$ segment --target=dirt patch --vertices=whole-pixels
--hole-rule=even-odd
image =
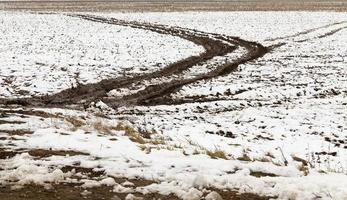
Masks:
[[[19,152],[9,151],[5,149],[1,149],[0,147],[0,159],[8,159],[13,157],[18,154],[19,154]]]
[[[20,136],[33,134],[34,132],[29,130],[19,129],[15,130],[0,130],[0,133],[6,133],[11,136],[16,136],[14,135]]]
[[[94,177],[92,178],[100,177],[104,175],[104,170],[94,170],[90,168],[85,168],[77,166],[64,166],[64,167],[60,169],[65,173],[70,171],[75,170],[76,173],[81,173],[88,176],[89,177]]]
[[[59,115],[61,114],[52,114],[42,111],[28,109],[24,110],[8,109],[5,109],[1,110],[2,113],[7,115],[12,114],[18,114],[23,115],[20,117],[25,117],[25,115],[34,116],[36,116],[44,118],[61,118],[63,117]],[[0,100],[0,105],[1,103],[1,98]],[[6,102],[4,105],[6,106]]]
[[[224,190],[220,190],[212,189],[212,191],[215,191],[220,194],[223,199],[226,200],[265,200],[274,199],[277,197],[272,197],[260,196],[255,194],[249,193],[243,193],[241,194],[236,191]]]
[[[252,171],[251,170],[250,175],[258,178],[263,177],[277,177],[278,175],[271,173],[264,172],[258,171]]]
[[[85,155],[89,155],[89,154],[81,152],[72,151],[54,150],[37,149],[33,149],[28,152],[31,156],[42,158],[53,156],[68,156]]]
[[[28,185],[21,189],[13,190],[8,186],[0,188],[0,199],[13,200],[55,200],[59,199],[70,200],[80,200],[84,199],[91,200],[113,200],[124,199],[129,193],[116,193],[112,192],[112,187],[105,186],[101,187],[89,188],[87,194],[83,195],[81,194],[85,191],[76,184],[67,183],[65,184],[59,184],[53,185],[51,189],[46,189],[40,186],[34,185]],[[255,194],[247,193],[240,194],[236,191],[220,190],[211,190],[217,192],[221,195],[223,199],[228,200],[230,199],[235,200],[267,200],[271,197],[263,197]],[[156,193],[151,193],[146,195],[139,193],[131,193],[137,197],[142,197],[144,200],[149,199],[157,199],[174,200],[178,200],[179,198],[173,195],[163,195]]]
[[[97,187],[88,189],[89,192],[84,195],[80,194],[85,191],[76,184],[60,184],[58,185],[53,185],[52,189],[48,190],[40,186],[32,185],[25,186],[24,188],[17,190],[11,190],[10,186],[0,188],[0,199],[13,200],[55,200],[59,199],[70,200],[80,200],[84,199],[91,200],[108,200],[115,199],[113,200],[121,199],[125,199],[127,193],[112,193],[112,187]],[[179,199],[173,196],[166,196],[158,194],[149,194],[143,195],[138,193],[134,193],[135,196],[142,197],[145,199],[166,199],[174,200]]]
[[[17,121],[12,121],[4,120],[0,120],[0,125],[3,124],[22,124],[27,122]]]
[[[66,156],[87,155],[85,156],[89,155],[89,154],[81,152],[71,151],[59,151],[53,150],[35,149],[29,150],[29,151],[24,149],[18,150],[8,150],[3,148],[1,149],[0,150],[0,159],[6,159],[11,158],[18,154],[28,152],[29,155],[32,156],[40,158],[44,158],[52,156]]]

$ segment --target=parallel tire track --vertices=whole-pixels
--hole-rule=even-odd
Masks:
[[[264,55],[268,51],[265,47],[258,43],[247,41],[239,38],[216,34],[207,33],[199,31],[177,27],[172,27],[132,21],[127,21],[88,15],[69,15],[69,16],[100,23],[104,23],[123,26],[127,26],[133,28],[147,30],[162,34],[167,34],[185,39],[190,41],[205,48],[205,52],[197,56],[192,56],[171,64],[160,70],[152,73],[133,76],[134,77],[126,77],[103,80],[97,83],[80,85],[74,88],[67,89],[56,94],[38,97],[13,99],[0,99],[0,104],[19,104],[29,106],[58,107],[64,107],[67,105],[88,105],[90,102],[102,99],[111,106],[116,107],[122,105],[150,105],[167,104],[166,100],[163,102],[164,97],[183,86],[200,80],[209,79],[224,75],[233,71],[239,65],[258,58]],[[134,83],[157,78],[166,77],[179,74],[188,69],[196,65],[207,61],[217,56],[223,56],[234,51],[235,49],[240,47],[247,49],[247,53],[235,61],[219,66],[214,70],[194,78],[180,80],[149,86],[136,94],[125,96],[121,99],[104,99],[109,91],[114,89],[130,87]]]

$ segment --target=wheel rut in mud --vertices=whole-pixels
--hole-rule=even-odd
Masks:
[[[161,34],[167,34],[182,38],[204,47],[205,51],[197,56],[192,56],[169,65],[158,71],[152,73],[136,75],[129,77],[125,77],[103,80],[97,83],[81,85],[73,88],[67,89],[56,94],[44,96],[28,98],[6,99],[0,99],[0,104],[16,104],[28,106],[51,107],[64,107],[67,105],[74,105],[78,107],[82,105],[89,105],[92,101],[102,100],[110,106],[115,107],[126,105],[157,105],[169,103],[167,95],[179,89],[183,86],[200,80],[204,80],[213,78],[227,74],[236,69],[238,65],[259,58],[267,52],[267,48],[258,43],[247,41],[239,38],[216,34],[202,32],[197,30],[138,22],[134,21],[127,21],[110,18],[105,18],[97,16],[80,15],[68,15],[74,17],[99,23],[105,23],[152,31]],[[136,93],[118,98],[107,98],[107,93],[114,89],[130,87],[132,84],[155,79],[178,75],[192,67],[210,60],[217,56],[224,56],[240,47],[246,49],[247,53],[236,60],[222,64],[206,74],[202,74],[193,78],[189,78],[183,79],[151,85]]]
[[[69,14],[68,16],[98,23],[102,23],[146,30],[162,34],[175,36],[192,42],[203,47],[206,50],[201,54],[177,61],[157,71],[151,73],[120,77],[109,79],[105,79],[97,83],[86,84],[67,89],[55,94],[43,96],[26,98],[6,99],[0,99],[0,104],[18,104],[23,106],[44,107],[64,107],[69,106],[75,108],[81,108],[88,105],[92,102],[101,100],[110,106],[114,108],[121,106],[130,106],[143,105],[147,106],[160,105],[182,104],[195,102],[194,99],[172,99],[169,95],[184,86],[198,81],[211,79],[230,73],[240,65],[261,57],[273,48],[286,44],[281,43],[266,47],[258,43],[248,41],[235,37],[212,33],[208,33],[192,29],[162,25],[133,21],[128,21],[91,15],[79,14]],[[244,54],[236,59],[232,59],[225,63],[219,63],[211,70],[205,73],[192,77],[175,79],[165,82],[164,79],[174,76],[182,76],[185,72],[192,68],[207,62],[218,56],[224,56],[237,50],[239,47],[246,50]],[[336,26],[347,24],[346,20],[311,29],[287,36],[275,38],[267,41],[274,41],[290,39],[296,42],[304,42],[311,39],[298,40],[295,38],[310,34],[313,32],[326,29],[326,32],[310,39],[322,38],[334,34],[343,29],[347,28],[347,26],[335,27]],[[109,97],[108,94],[112,90],[124,88],[136,92],[118,97]],[[132,85],[139,85],[143,86],[143,82],[153,80],[161,80],[158,82],[145,85],[145,89],[138,91],[132,89]],[[211,99],[203,99],[195,100],[200,102],[211,101]]]

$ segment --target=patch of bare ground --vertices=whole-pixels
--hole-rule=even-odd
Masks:
[[[212,189],[212,190],[217,192],[224,200],[267,200],[276,198],[277,197],[272,197],[260,196],[256,194],[248,193],[243,193],[241,194],[236,191],[224,190],[218,190]]]
[[[0,188],[0,199],[13,200],[55,200],[59,199],[70,200],[78,200],[82,199],[93,200],[113,200],[124,199],[129,193],[118,193],[112,192],[113,188],[107,186],[91,188],[86,192],[80,187],[76,184],[68,183],[63,184],[57,184],[53,185],[51,189],[45,189],[44,187],[35,185],[28,185],[21,189],[13,190],[8,186]],[[239,194],[235,191],[230,191],[214,190],[219,193],[224,200],[267,200],[271,197],[262,197],[255,194],[247,193]],[[178,200],[179,198],[173,195],[163,195],[156,193],[143,194],[139,193],[132,193],[134,196],[139,197],[145,200],[150,199]]]
[[[1,112],[6,115],[16,114],[23,115],[20,117],[25,117],[25,115],[34,116],[45,118],[62,118],[61,114],[53,114],[42,111],[34,110],[27,109],[27,110],[8,109],[2,109]]]
[[[31,156],[42,158],[53,156],[68,156],[85,155],[89,155],[89,154],[81,152],[73,151],[55,150],[36,149],[35,149],[33,149],[28,152]]]
[[[90,168],[86,168],[77,166],[65,166],[60,169],[65,173],[69,172],[73,170],[77,173],[80,173],[88,176],[89,177],[96,178],[100,177],[104,175],[104,170],[94,170]]]
[[[50,189],[46,189],[43,187],[35,185],[28,185],[21,189],[17,190],[11,190],[11,188],[7,186],[7,187],[0,188],[0,199],[13,200],[55,200],[59,199],[70,200],[86,199],[93,200],[108,200],[115,199],[113,200],[121,199],[125,199],[126,193],[112,193],[112,187],[107,187],[107,186],[88,189],[88,193],[83,194],[84,190],[83,188],[78,187],[78,185],[69,183],[70,184],[61,184],[55,185]],[[149,194],[145,195],[139,194],[134,193],[134,195],[140,197],[144,197],[144,199],[159,199],[157,198],[166,199],[176,199],[178,198],[168,196],[164,196],[159,194]]]
[[[13,157],[17,154],[18,154],[18,152],[10,151],[12,150],[7,150],[3,148],[0,148],[0,160],[12,158]]]
[[[33,134],[33,131],[21,129],[16,129],[18,130],[0,130],[1,133],[6,133],[11,136],[16,136],[14,135],[20,136]]]
[[[272,173],[263,172],[259,171],[252,171],[251,170],[250,175],[258,178],[263,177],[277,177],[277,175]]]
[[[29,151],[24,149],[16,150],[10,149],[0,148],[0,159],[6,159],[11,158],[18,154],[27,152],[30,156],[33,156],[39,158],[44,158],[52,156],[68,156],[85,155],[89,155],[89,154],[81,152],[72,151],[54,150],[36,149],[29,150]]]
[[[3,124],[22,124],[26,122],[18,121],[12,121],[4,120],[0,120],[0,125]]]

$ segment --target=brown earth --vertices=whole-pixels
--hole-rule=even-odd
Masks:
[[[8,186],[2,187],[0,189],[0,199],[7,200],[55,200],[59,199],[68,200],[76,200],[80,199],[93,200],[113,200],[124,199],[129,193],[116,193],[112,192],[112,187],[102,186],[104,187],[97,187],[88,189],[89,194],[84,195],[80,194],[85,190],[75,184],[68,183],[64,184],[57,184],[53,185],[51,189],[46,189],[41,186],[33,185],[28,185],[21,189],[13,190]],[[229,191],[213,190],[220,194],[224,200],[267,200],[271,197],[262,197],[254,194],[248,193],[239,194],[235,191]],[[145,200],[159,199],[172,200],[178,200],[181,199],[173,195],[163,195],[156,193],[150,193],[145,195],[140,193],[132,193],[137,197],[141,197]]]

